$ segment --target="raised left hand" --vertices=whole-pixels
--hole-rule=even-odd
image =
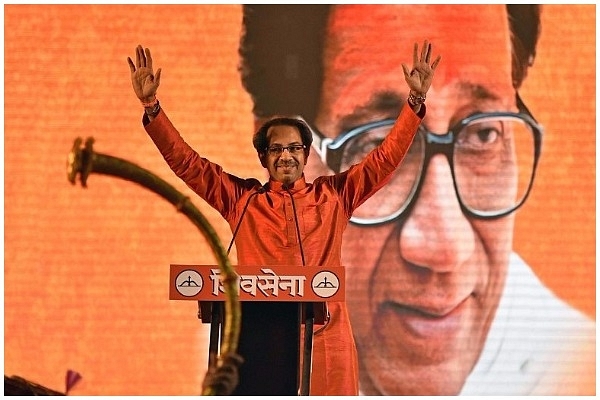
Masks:
[[[415,95],[424,97],[429,89],[433,80],[435,70],[441,59],[441,55],[438,55],[432,63],[430,63],[432,56],[432,44],[425,40],[419,56],[418,43],[414,43],[413,64],[412,69],[409,69],[407,65],[403,63],[402,66],[404,73],[405,79],[410,89]]]

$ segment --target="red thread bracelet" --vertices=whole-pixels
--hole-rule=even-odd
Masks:
[[[144,108],[153,108],[158,102],[158,100],[156,96],[153,101],[147,103],[142,101],[143,102],[141,102]]]

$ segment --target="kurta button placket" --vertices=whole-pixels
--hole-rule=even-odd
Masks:
[[[285,213],[286,217],[287,236],[288,244],[291,245],[298,243],[295,224],[294,219],[294,212],[292,204],[289,199],[290,193],[285,193],[282,195],[286,197],[286,199],[284,202]]]

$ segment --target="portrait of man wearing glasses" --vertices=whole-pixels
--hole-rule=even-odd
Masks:
[[[528,110],[518,91],[535,59],[540,27],[541,5],[430,6],[364,5],[329,6],[244,6],[244,32],[240,46],[242,83],[253,99],[256,125],[274,115],[301,115],[313,129],[315,155],[306,167],[307,178],[343,171],[362,160],[387,135],[407,94],[400,79],[401,57],[418,37],[434,41],[446,60],[438,71],[427,102],[428,112],[405,159],[386,186],[355,211],[344,236],[342,261],[347,271],[347,301],[359,356],[361,393],[368,395],[558,395],[595,394],[595,322],[557,297],[512,249],[516,211],[523,206],[532,190],[544,142],[544,127]]]

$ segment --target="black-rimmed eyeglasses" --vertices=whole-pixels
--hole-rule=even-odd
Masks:
[[[270,156],[277,156],[281,155],[286,149],[290,154],[298,154],[303,151],[306,147],[305,145],[297,144],[296,145],[282,146],[276,145],[267,147],[266,150]]]
[[[475,114],[463,119],[444,134],[434,134],[421,125],[407,154],[389,182],[355,211],[350,221],[360,225],[374,225],[390,222],[407,213],[421,189],[430,160],[435,155],[444,154],[449,162],[455,192],[463,212],[469,216],[484,219],[498,218],[510,214],[525,202],[531,189],[541,151],[543,130],[517,96],[520,112],[496,112]],[[344,171],[365,158],[367,154],[382,142],[393,126],[395,119],[387,119],[362,125],[343,133],[334,139],[326,137],[313,128],[313,146],[323,162],[334,172]]]

